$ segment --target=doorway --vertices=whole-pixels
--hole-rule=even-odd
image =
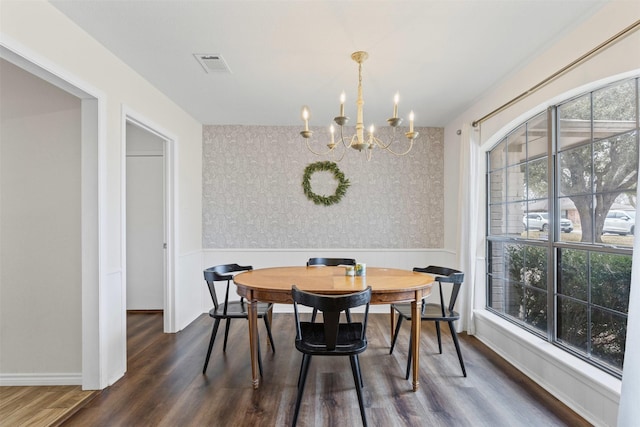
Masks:
[[[19,297],[17,301],[25,300],[30,303],[25,312],[33,313],[36,301],[64,316],[76,316],[71,326],[67,327],[49,314],[47,326],[54,325],[53,333],[42,327],[34,328],[40,334],[36,338],[41,349],[44,340],[52,338],[61,353],[57,359],[48,354],[46,358],[31,363],[39,369],[24,380],[19,376],[2,385],[34,385],[82,384],[83,389],[87,390],[104,388],[117,361],[107,367],[107,359],[102,351],[105,340],[113,330],[104,326],[114,324],[107,319],[110,313],[106,310],[100,310],[100,302],[105,300],[105,287],[100,286],[103,278],[100,273],[104,265],[105,246],[100,233],[103,214],[103,177],[100,173],[101,161],[100,153],[104,143],[104,136],[99,130],[103,122],[104,100],[100,91],[76,80],[65,72],[50,64],[46,70],[31,58],[31,53],[22,51],[22,47],[3,40],[0,44],[0,59],[20,69],[24,78],[39,78],[48,85],[61,89],[78,100],[80,107],[79,122],[66,126],[56,119],[48,126],[35,125],[21,126],[23,130],[53,129],[67,131],[75,129],[79,133],[72,137],[61,137],[61,141],[77,141],[76,152],[71,156],[62,156],[59,151],[54,151],[44,163],[49,163],[61,156],[66,163],[39,180],[40,186],[52,185],[52,194],[57,197],[51,205],[68,203],[57,191],[64,185],[54,185],[51,180],[75,170],[76,176],[70,186],[75,207],[61,218],[74,217],[73,236],[64,234],[60,239],[51,239],[56,246],[46,256],[50,259],[58,253],[69,253],[69,246],[60,244],[71,236],[74,255],[70,259],[74,266],[76,287],[68,293],[63,293],[54,284],[52,288],[63,294],[62,300],[54,301],[36,292],[37,297]],[[55,368],[43,365],[57,360],[74,361],[76,367],[64,367],[65,376],[39,375],[39,370],[55,370]],[[35,106],[38,112],[24,117],[50,117],[40,110],[52,100],[60,97],[59,96],[39,96]],[[51,144],[51,136],[47,134],[42,145],[33,148],[27,155],[41,155],[44,148]],[[32,280],[25,287],[10,281],[17,292],[34,292]],[[37,354],[42,352],[26,350],[21,346],[8,346],[9,350],[22,349],[24,355]],[[67,334],[75,344],[61,343],[60,333]],[[31,162],[23,168],[28,171],[43,171]],[[19,100],[6,104],[15,107],[23,104],[23,94]],[[54,222],[49,231],[62,229],[60,223]],[[41,203],[29,212],[40,212],[44,209]],[[12,324],[25,328],[23,323],[13,319]],[[39,257],[32,252],[28,258],[31,262]],[[26,366],[19,369],[35,371],[32,367]],[[44,281],[45,285],[52,287],[50,282]],[[65,107],[55,114],[65,112]],[[73,158],[72,166],[67,162]],[[39,241],[34,247],[42,246]],[[68,265],[66,261],[57,264]],[[30,359],[23,358],[28,364]]]
[[[123,161],[126,166],[123,171],[123,243],[123,263],[125,267],[126,311],[162,311],[163,315],[164,333],[174,332],[173,289],[173,180],[172,154],[175,138],[150,121],[125,108],[123,115]]]
[[[127,285],[126,300],[126,311],[147,311],[162,312],[164,308],[165,270],[164,235],[165,226],[164,221],[165,204],[164,197],[164,150],[165,140],[131,122],[127,122],[126,127],[126,223],[127,227],[126,242],[126,281]]]

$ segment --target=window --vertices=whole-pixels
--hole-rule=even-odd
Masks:
[[[625,342],[632,253],[635,232],[636,184],[638,180],[639,130],[639,80],[635,78],[613,84],[557,104],[514,129],[487,153],[487,308],[541,337],[617,376],[621,376]]]

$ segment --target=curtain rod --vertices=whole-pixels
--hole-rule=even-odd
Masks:
[[[598,53],[605,48],[640,28],[640,19],[605,41],[554,73],[537,84],[528,90],[522,93],[479,119],[475,120],[472,124],[473,127],[476,127],[483,122],[535,92],[581,63]]]

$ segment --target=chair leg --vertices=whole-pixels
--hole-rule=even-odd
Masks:
[[[300,373],[300,377],[298,383],[298,390],[296,404],[293,418],[292,422],[292,426],[295,427],[297,423],[298,416],[304,389],[311,359],[311,355],[303,354],[303,356]]]
[[[272,351],[274,354],[275,352],[275,347],[271,329],[267,314],[265,312],[264,319],[264,320],[268,336],[271,345]]]
[[[441,334],[441,333],[439,321],[435,321],[435,323],[437,335],[439,349],[439,353],[442,354]]]
[[[203,374],[206,374],[206,372],[208,365],[212,349],[220,322],[220,319],[215,319],[213,326],[209,344],[207,353],[203,369]]]
[[[412,336],[410,336],[409,345],[408,357],[406,370],[406,374],[405,379],[408,380],[410,375],[412,358],[412,353],[413,341]]]
[[[298,375],[297,386],[299,389],[301,381],[304,365],[304,355],[303,353],[303,358],[300,365],[299,376]]]
[[[354,381],[356,388],[363,425],[366,427],[367,423],[364,404],[362,393],[362,378],[358,359],[358,355],[351,355],[350,359]]]
[[[348,323],[351,323],[351,318],[349,309],[346,309],[345,312],[345,316]]]
[[[466,370],[464,364],[463,359],[459,345],[458,339],[457,337],[457,333],[453,324],[453,321],[449,321],[448,323],[457,353],[461,368],[462,368],[463,376],[467,378]]]
[[[258,359],[259,371],[261,378],[263,375],[263,368],[261,355],[260,342],[259,333],[257,333],[257,347]]]
[[[391,346],[389,354],[392,354],[394,349],[402,321],[403,321],[403,316],[401,315],[399,316],[398,317],[394,335],[392,338]]]
[[[227,318],[226,320],[225,333],[223,349],[223,352],[226,352],[227,342],[228,334],[230,326],[230,323],[231,319]]]
[[[363,389],[364,388],[364,384],[359,363],[359,359],[357,355],[356,355],[354,360],[357,368],[357,372],[359,373],[359,379],[360,385]]]

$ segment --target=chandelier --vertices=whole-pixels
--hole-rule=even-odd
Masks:
[[[307,147],[313,154],[320,155],[336,154],[336,150],[341,148],[342,152],[337,161],[343,158],[348,148],[352,148],[359,151],[365,149],[367,160],[371,159],[372,152],[375,147],[385,150],[397,156],[403,156],[411,151],[414,141],[419,136],[419,132],[414,132],[414,114],[412,110],[409,116],[409,131],[404,134],[409,144],[405,151],[396,152],[391,147],[396,141],[396,128],[402,123],[403,119],[398,117],[398,105],[399,97],[397,93],[394,98],[393,117],[386,120],[393,131],[391,139],[385,143],[373,134],[375,129],[371,124],[367,138],[364,134],[363,108],[364,104],[362,86],[362,64],[368,57],[368,53],[363,51],[357,51],[350,56],[358,65],[358,93],[356,103],[357,107],[356,132],[353,136],[344,136],[343,129],[350,119],[344,114],[345,93],[341,93],[339,116],[335,117],[334,121],[339,127],[339,136],[335,135],[335,128],[333,123],[330,127],[330,140],[325,151],[320,152],[313,149],[310,142],[313,132],[309,128],[310,111],[305,105],[302,110],[302,117],[304,121],[304,130],[299,133],[305,138]]]

